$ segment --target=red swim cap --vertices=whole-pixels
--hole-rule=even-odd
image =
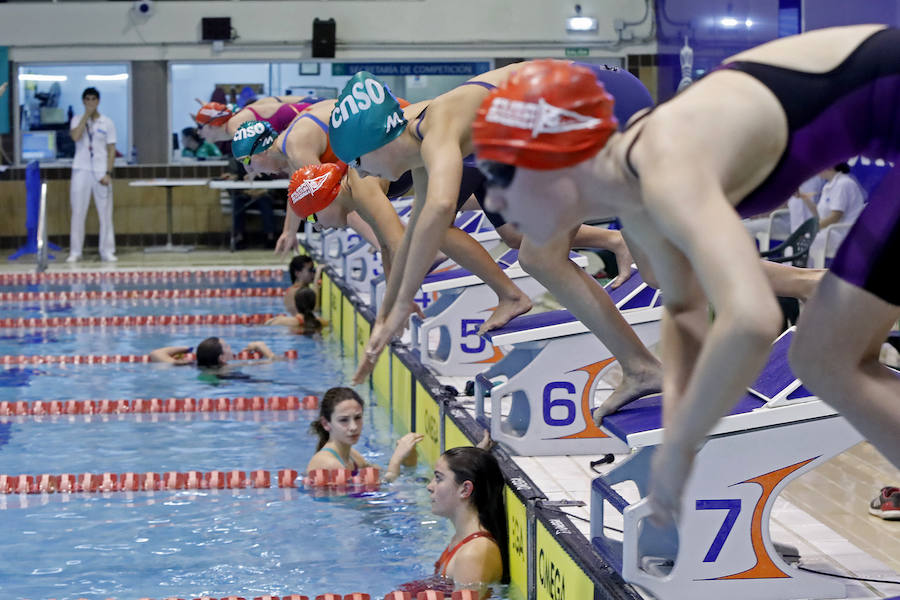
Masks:
[[[472,141],[478,158],[538,170],[559,169],[582,162],[598,152],[619,125],[613,113],[614,99],[589,69],[566,61],[545,59],[528,63],[488,95],[482,104],[472,128]]]
[[[224,126],[234,113],[227,105],[215,102],[210,102],[205,104],[199,109],[195,119],[196,123],[200,126],[206,125],[219,126]]]
[[[324,163],[307,166],[294,172],[291,178],[288,190],[288,203],[290,207],[301,219],[305,219],[311,215],[328,207],[336,198],[340,190],[340,183],[342,178],[347,171],[347,165],[343,163]]]

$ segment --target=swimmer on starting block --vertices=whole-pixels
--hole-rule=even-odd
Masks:
[[[292,121],[320,99],[314,98],[291,96],[269,97],[257,100],[241,109],[221,103],[211,102],[202,105],[193,119],[197,125],[199,135],[206,140],[213,143],[230,141],[238,127],[245,122],[253,120],[266,121],[278,132],[285,130]]]
[[[528,62],[500,68],[478,76],[437,98],[401,108],[378,80],[366,72],[357,73],[344,88],[332,116],[331,140],[337,155],[361,173],[393,179],[411,168],[416,195],[412,215],[394,266],[403,277],[389,282],[367,348],[354,380],[359,382],[373,369],[376,359],[390,339],[405,326],[408,313],[400,309],[415,296],[456,213],[472,192],[482,203],[485,196],[484,177],[474,166],[471,142],[471,126],[481,102],[489,92]],[[578,227],[560,255],[538,251],[496,212],[485,212],[505,243],[519,249],[520,264],[568,308],[601,335],[623,369],[623,382],[609,400],[618,404],[661,389],[660,363],[643,344],[615,307],[601,286],[568,258],[571,246],[609,249],[615,251],[621,272],[613,287],[630,277],[632,259],[620,232],[588,226]],[[487,271],[468,268],[496,291],[501,300],[491,316],[480,327],[479,334],[503,325],[531,308],[531,301],[503,276],[501,288],[486,278]],[[597,65],[597,73],[627,100],[621,103],[622,119],[652,104],[651,96],[641,82],[627,71]],[[577,313],[569,299],[575,294],[588,294],[607,310]],[[352,104],[357,97],[370,100]]]
[[[361,397],[351,388],[343,387],[335,387],[328,390],[322,397],[318,418],[311,423],[310,429],[319,439],[317,450],[306,467],[306,473],[319,469],[350,469],[354,472],[371,465],[353,446],[359,441],[362,432],[364,403]],[[417,459],[416,445],[425,438],[423,434],[409,433],[399,439],[387,468],[380,478],[384,481],[392,481],[398,477],[402,466],[415,466]]]
[[[235,359],[235,355],[226,341],[218,337],[208,337],[197,346],[195,354],[196,358],[190,356],[192,348],[180,346],[172,346],[156,349],[150,352],[150,361],[154,362],[181,365],[195,364],[202,368],[216,368],[223,367]],[[270,360],[275,359],[275,355],[263,341],[254,341],[247,344],[243,351],[260,353],[263,358]]]
[[[763,366],[781,321],[775,295],[796,283],[789,270],[769,279],[739,218],[778,207],[807,178],[830,165],[859,154],[896,161],[900,155],[900,31],[879,24],[825,29],[774,41],[736,55],[671,100],[632,119],[621,134],[612,113],[613,100],[589,70],[561,61],[540,61],[524,69],[484,100],[472,136],[482,168],[492,182],[487,203],[541,245],[555,245],[583,220],[612,213],[620,216],[644,278],[654,277],[663,293],[664,445],[654,456],[650,497],[656,521],[676,519],[693,458],[706,433],[732,407]],[[896,277],[900,246],[900,167],[895,165],[872,196],[801,315],[790,356],[793,369],[809,389],[838,410],[896,465],[900,466],[900,378],[878,362],[878,350],[900,315],[900,278]],[[710,324],[709,304],[716,314]]]

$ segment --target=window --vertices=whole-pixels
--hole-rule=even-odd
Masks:
[[[74,144],[69,134],[72,118],[83,114],[82,93],[86,87],[94,87],[101,93],[99,111],[112,119],[117,131],[117,155],[126,158],[132,146],[130,136],[130,68],[128,63],[104,63],[100,64],[20,64],[17,71],[18,122],[21,135],[17,141],[17,160],[22,163],[36,158],[46,162],[69,162],[74,155]]]

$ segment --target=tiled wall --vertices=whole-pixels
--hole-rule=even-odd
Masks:
[[[165,242],[166,222],[166,192],[164,188],[152,187],[129,187],[129,180],[157,178],[213,178],[221,175],[223,167],[210,165],[180,166],[137,166],[116,168],[113,186],[114,224],[118,244],[130,246],[154,245]],[[223,213],[220,201],[220,191],[204,187],[173,188],[173,228],[176,243],[219,245],[225,244],[230,227],[230,214]],[[11,169],[0,176],[0,214],[5,215],[0,221],[0,247],[16,247],[25,241],[26,229],[26,215],[24,169]],[[70,219],[69,188],[70,168],[48,168],[41,171],[42,180],[48,184],[47,204],[48,210],[47,224],[49,239],[67,247]],[[87,217],[86,228],[88,246],[94,240],[98,230],[97,216],[92,202]]]

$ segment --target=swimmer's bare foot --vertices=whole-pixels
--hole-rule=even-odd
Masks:
[[[503,326],[512,319],[529,311],[532,307],[532,303],[528,297],[523,294],[515,298],[512,298],[500,301],[492,314],[481,326],[478,333],[480,335]]]
[[[660,392],[662,388],[662,376],[661,369],[647,371],[640,374],[632,374],[625,376],[622,382],[593,412],[594,423],[599,427],[604,417],[615,412],[623,406],[634,400],[644,396]]]
[[[612,281],[611,289],[617,288],[630,278],[632,273],[632,265],[634,261],[632,256],[623,238],[621,244],[617,247],[613,249],[615,256],[619,275]]]

